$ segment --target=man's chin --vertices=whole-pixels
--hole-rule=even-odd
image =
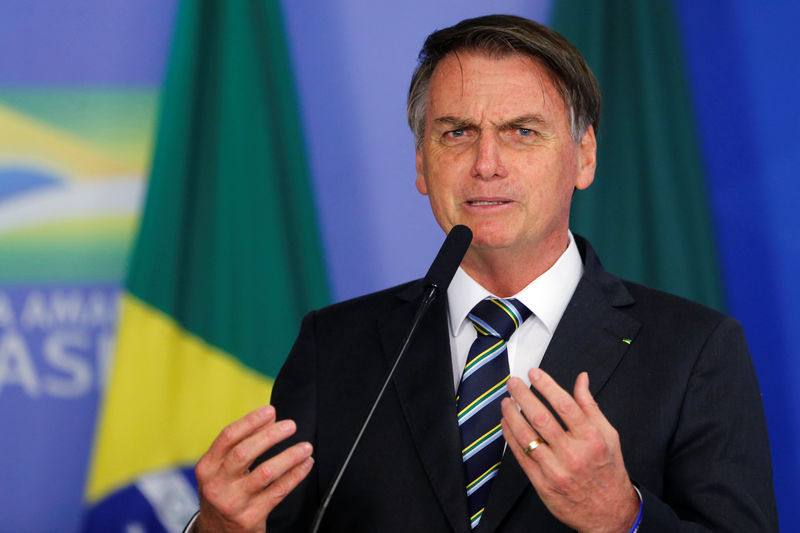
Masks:
[[[510,248],[513,244],[513,240],[506,235],[494,234],[487,234],[473,231],[473,239],[471,245],[471,247],[481,250],[489,251],[493,249],[500,250]]]

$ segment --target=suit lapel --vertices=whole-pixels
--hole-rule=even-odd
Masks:
[[[585,272],[554,334],[542,360],[540,367],[553,377],[563,389],[572,392],[578,373],[587,371],[590,378],[590,390],[595,397],[600,392],[630,345],[622,339],[633,340],[640,327],[640,323],[617,308],[631,304],[633,300],[621,281],[605,272],[590,247],[584,246]],[[526,489],[533,490],[528,479],[512,454],[507,451],[503,457],[500,470],[491,491],[484,516],[479,526],[481,531],[494,531]],[[546,507],[536,498],[542,513],[547,513]]]
[[[464,476],[460,452],[461,446],[456,419],[452,369],[447,323],[446,298],[442,297],[432,304],[406,354],[396,370],[393,382],[405,419],[430,482],[444,513],[456,532],[469,532],[469,527],[467,519],[468,511],[464,486]],[[391,366],[419,305],[419,287],[415,285],[416,291],[410,290],[405,295],[409,301],[380,320],[380,329],[387,366]]]

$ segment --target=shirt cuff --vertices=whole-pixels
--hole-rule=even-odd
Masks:
[[[633,487],[636,492],[639,499],[639,510],[635,522],[632,527],[629,533],[637,533],[640,526],[643,513],[643,498],[641,493],[634,483]]]

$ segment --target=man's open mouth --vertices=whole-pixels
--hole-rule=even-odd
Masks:
[[[482,206],[501,205],[506,204],[511,202],[507,200],[488,201],[486,200],[476,200],[474,201],[468,201],[468,204],[472,206]]]

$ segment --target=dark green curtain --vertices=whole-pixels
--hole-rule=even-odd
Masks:
[[[603,109],[598,140],[598,165],[595,183],[587,190],[576,193],[572,211],[572,228],[592,241],[607,269],[623,277],[674,293],[719,309],[724,309],[722,284],[707,196],[704,172],[695,125],[676,14],[670,0],[629,1],[625,0],[556,0],[551,25],[581,50],[598,79],[603,93]]]
[[[275,0],[186,0],[180,6],[161,108],[151,177],[139,238],[131,263],[127,289],[133,295],[177,320],[183,328],[236,357],[248,366],[274,378],[295,338],[302,314],[327,303],[329,298],[299,117],[279,2]]]

